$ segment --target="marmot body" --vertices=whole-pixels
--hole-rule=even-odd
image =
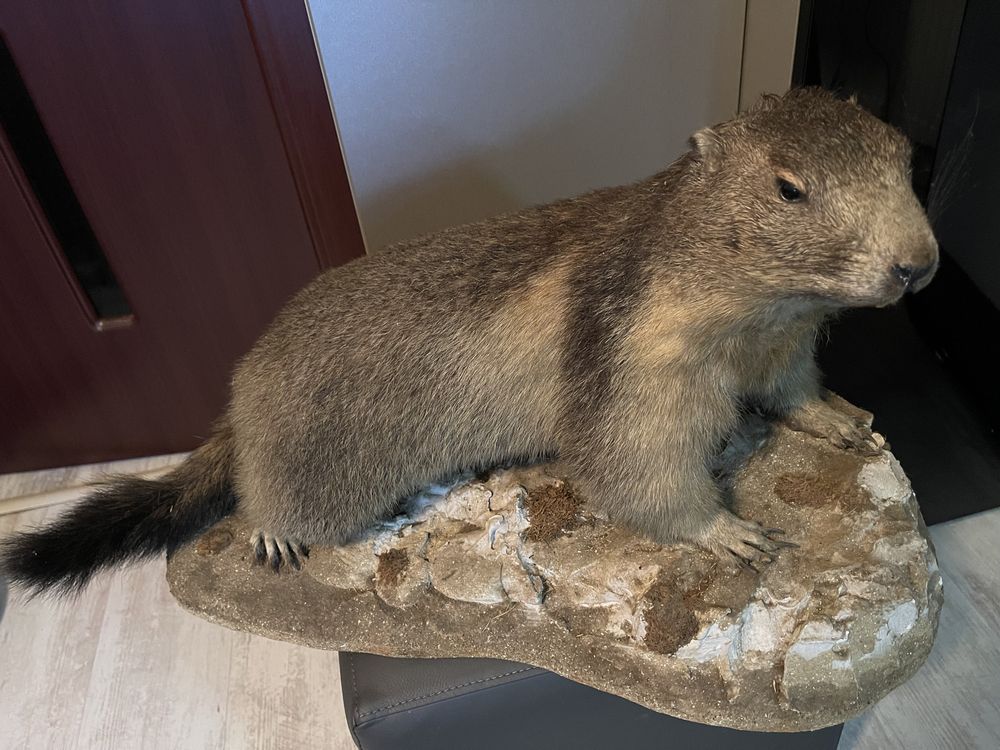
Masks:
[[[809,88],[764,100],[750,112],[692,136],[692,149],[665,171],[635,185],[612,188],[420,238],[325,272],[293,299],[235,370],[230,408],[214,437],[173,474],[158,482],[130,480],[107,486],[47,529],[15,537],[4,543],[3,564],[13,578],[34,588],[80,586],[99,566],[178,545],[238,504],[261,531],[254,543],[276,566],[283,558],[297,566],[302,544],[340,543],[393,512],[402,497],[459,468],[559,456],[587,496],[613,518],[661,542],[690,541],[751,562],[778,549],[769,532],[726,511],[706,464],[748,403],[843,443],[864,444],[864,429],[823,405],[812,344],[823,318],[841,308],[888,304],[928,282],[937,264],[937,244],[909,182],[910,146],[900,134],[853,104]],[[97,539],[111,515],[137,539]],[[83,555],[80,538],[101,549]]]

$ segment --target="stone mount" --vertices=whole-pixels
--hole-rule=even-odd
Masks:
[[[579,498],[555,466],[504,469],[483,480],[467,477],[448,487],[435,487],[408,501],[404,513],[342,548],[314,548],[303,570],[274,573],[252,563],[249,526],[235,514],[171,557],[167,575],[174,597],[191,612],[228,627],[319,648],[411,657],[490,657],[529,663],[667,714],[698,722],[759,731],[810,730],[846,721],[906,680],[924,661],[934,640],[943,590],[932,547],[907,478],[889,451],[868,459],[779,425],[768,439],[769,426],[751,418],[721,456],[717,474],[731,487],[736,514],[786,531],[786,538],[799,544],[759,572],[727,568],[709,554],[688,545],[660,546],[604,520]]]

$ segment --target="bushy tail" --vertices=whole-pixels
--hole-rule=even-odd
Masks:
[[[124,476],[112,478],[48,526],[19,533],[0,541],[0,574],[33,595],[45,592],[68,594],[80,591],[96,572],[106,568],[173,550],[234,510],[236,501],[231,490],[231,477],[233,462],[233,441],[229,424],[223,424],[206,443],[199,448],[182,464],[163,477],[155,480]]]

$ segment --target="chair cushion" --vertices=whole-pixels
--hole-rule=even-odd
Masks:
[[[345,709],[354,740],[362,750],[404,750],[454,749],[499,750],[568,747],[581,750],[706,747],[789,750],[836,750],[842,725],[812,732],[780,734],[747,732],[693,723],[657,713],[621,698],[562,678],[548,671],[518,663],[491,659],[410,659],[341,652],[340,660]]]

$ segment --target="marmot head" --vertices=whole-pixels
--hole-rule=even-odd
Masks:
[[[713,222],[726,239],[728,257],[754,282],[780,293],[813,299],[834,306],[880,306],[897,301],[906,291],[917,291],[929,282],[938,264],[938,246],[924,212],[912,190],[910,179],[911,146],[904,136],[851,101],[841,100],[820,88],[795,89],[781,97],[765,96],[754,108],[731,121],[698,132],[691,138],[703,193],[719,212]]]

